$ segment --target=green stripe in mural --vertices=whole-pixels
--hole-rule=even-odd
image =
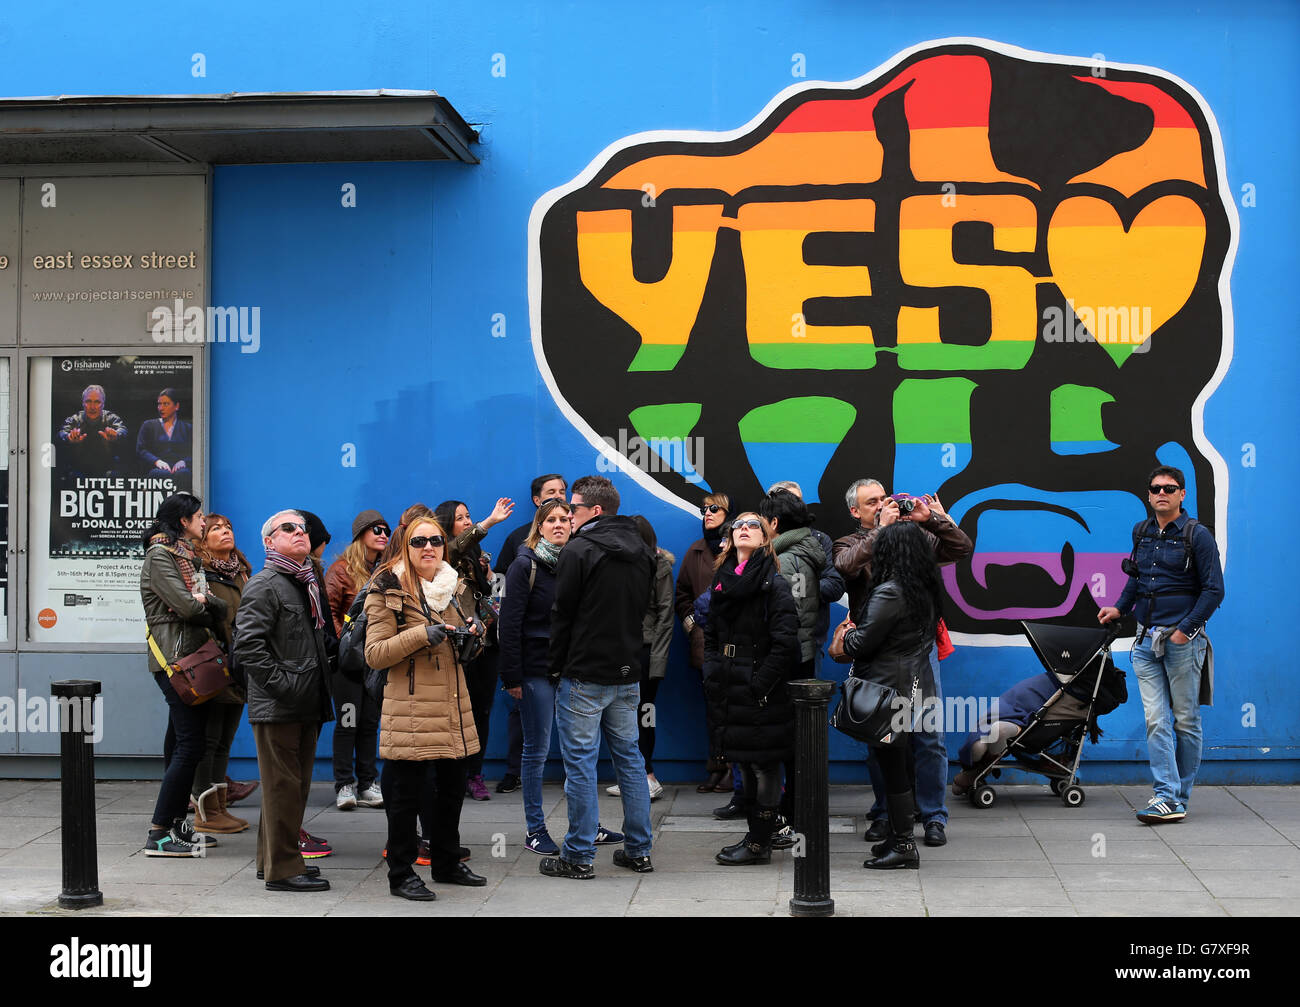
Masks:
[[[965,378],[952,377],[939,379],[905,379],[899,384],[893,400],[895,443],[970,443],[970,399],[976,382]]]
[[[1063,384],[1050,392],[1050,439],[1054,442],[1081,442],[1106,440],[1101,417],[1102,404],[1115,401],[1114,396],[1095,387],[1072,384]]]
[[[857,418],[854,407],[838,399],[821,396],[806,396],[786,399],[755,408],[742,417],[738,426],[742,440],[749,443],[839,443]]]
[[[896,349],[900,368],[912,370],[949,370],[1020,369],[1028,362],[1036,344],[1031,340],[1017,340],[975,346],[957,345],[940,343],[910,344],[900,346]]]
[[[629,413],[629,419],[638,436],[647,441],[654,439],[685,439],[698,422],[702,412],[702,403],[670,403],[638,407]]]
[[[750,344],[750,352],[753,359],[764,366],[782,369],[808,369],[823,370],[846,369],[868,369],[875,365],[875,347],[867,344],[851,344],[837,345],[804,343],[798,344],[771,343],[767,344]]]

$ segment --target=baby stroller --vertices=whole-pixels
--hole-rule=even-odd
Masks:
[[[1118,621],[1097,629],[1022,622],[1022,629],[1045,671],[1010,688],[970,736],[961,751],[963,765],[969,767],[954,780],[954,794],[966,793],[975,808],[993,807],[998,796],[987,780],[1001,777],[1000,767],[1013,759],[1016,768],[1046,776],[1052,791],[1069,807],[1080,807],[1086,799],[1077,775],[1085,733],[1095,745],[1102,733],[1098,720],[1127,700],[1126,676],[1111,661],[1110,646],[1118,632]]]

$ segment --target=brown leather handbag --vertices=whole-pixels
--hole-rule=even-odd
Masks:
[[[194,652],[169,662],[164,657],[152,633],[147,630],[146,637],[154,657],[167,674],[169,682],[180,700],[186,705],[198,705],[214,697],[232,683],[226,655],[220,645],[211,637]]]

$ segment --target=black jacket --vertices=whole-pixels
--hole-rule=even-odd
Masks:
[[[649,604],[657,561],[648,545],[642,540],[631,517],[603,515],[583,525],[561,551],[557,567],[548,665],[550,677],[567,677],[600,684],[624,685],[639,682],[642,644],[642,622]]]
[[[716,579],[704,634],[704,676],[711,723],[716,734],[712,747],[731,761],[769,763],[791,759],[794,748],[794,708],[786,684],[800,664],[799,618],[789,586],[766,552],[755,552],[732,593],[718,589]],[[718,574],[735,572],[734,553],[726,559]]]
[[[524,677],[546,677],[551,624],[551,615],[555,597],[556,571],[537,558],[531,547],[521,546],[507,573],[505,593],[502,603],[499,624],[500,657],[499,673],[505,688],[519,687]],[[531,590],[529,586],[530,576],[533,582]]]
[[[249,723],[294,722],[322,722],[334,719],[326,680],[329,664],[323,630],[314,627],[307,590],[293,576],[266,567],[249,579],[243,590],[235,624],[235,659],[247,681],[248,715]]]
[[[929,654],[935,643],[935,616],[931,605],[927,604],[924,613],[908,612],[897,583],[891,580],[878,586],[868,597],[863,618],[844,638],[844,651],[854,658],[851,675],[894,688],[905,700],[912,696],[914,676],[918,678],[929,668]]]

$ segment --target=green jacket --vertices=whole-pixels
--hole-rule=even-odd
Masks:
[[[199,603],[188,590],[173,554],[165,546],[155,545],[147,548],[141,572],[141,595],[148,628],[168,662],[192,653],[211,638],[220,639],[218,628],[224,625],[228,612],[227,604],[214,594],[206,593],[207,603]],[[147,648],[147,661],[150,672],[155,673],[163,670],[153,655],[152,648]]]
[[[808,527],[779,533],[772,543],[779,560],[781,574],[789,584],[798,611],[800,656],[801,663],[812,660],[821,643],[816,637],[816,626],[820,605],[820,573],[826,559],[824,551]]]

